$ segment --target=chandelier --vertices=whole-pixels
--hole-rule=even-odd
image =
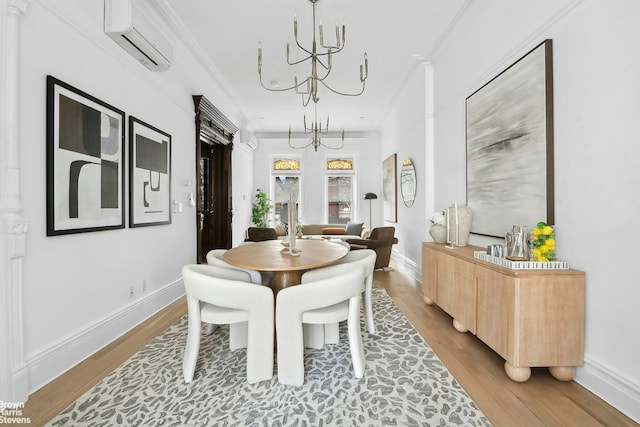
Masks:
[[[289,128],[289,136],[288,141],[289,147],[296,149],[303,149],[312,146],[317,153],[319,147],[322,146],[329,149],[341,149],[344,144],[344,129],[342,132],[340,146],[329,145],[322,142],[322,135],[326,135],[328,133],[329,119],[328,115],[325,127],[322,126],[322,122],[318,121],[317,115],[316,104],[314,104],[314,119],[310,126],[307,126],[306,116],[303,117],[304,129],[304,134],[311,134],[311,139],[306,143],[302,145],[294,145],[291,140],[292,132],[291,125]]]
[[[262,80],[262,47],[260,42],[258,49],[258,73],[261,86],[270,91],[284,91],[293,90],[297,93],[302,95],[302,104],[306,107],[312,99],[315,104],[319,101],[317,92],[319,84],[336,94],[346,96],[359,96],[364,92],[366,80],[368,76],[368,59],[365,51],[363,62],[360,66],[360,81],[362,86],[359,91],[351,93],[343,92],[332,88],[325,80],[332,71],[332,55],[341,52],[345,45],[345,28],[343,24],[341,31],[337,24],[335,28],[336,40],[335,45],[325,45],[324,40],[323,27],[321,23],[318,28],[319,45],[316,40],[316,3],[320,0],[309,0],[313,5],[312,21],[313,35],[312,44],[310,49],[303,47],[298,40],[297,18],[294,16],[294,37],[296,45],[303,51],[303,58],[298,60],[292,60],[290,56],[290,44],[286,44],[287,64],[295,66],[310,60],[310,73],[305,79],[299,82],[297,76],[294,77],[294,85],[284,88],[267,87]]]

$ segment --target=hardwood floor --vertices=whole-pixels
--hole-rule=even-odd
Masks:
[[[534,369],[530,380],[525,383],[516,383],[508,379],[503,369],[504,360],[483,343],[470,333],[459,333],[453,328],[451,318],[436,306],[427,306],[422,300],[419,283],[399,271],[376,271],[374,275],[374,287],[385,288],[394,301],[433,349],[453,375],[478,405],[494,426],[560,426],[564,427],[571,426],[639,426],[635,422],[624,415],[575,382],[560,382],[551,377],[547,369]],[[44,424],[179,318],[186,313],[186,303],[181,299],[30,396],[22,415],[31,418],[31,425],[40,426]]]

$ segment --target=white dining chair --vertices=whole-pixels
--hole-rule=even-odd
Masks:
[[[352,251],[338,261],[337,264],[343,264],[352,263],[359,264],[364,268],[365,276],[362,283],[363,307],[365,322],[369,333],[375,334],[375,324],[373,313],[371,297],[373,278],[373,274],[375,267],[376,255],[375,251],[368,249],[361,249],[363,250]],[[339,342],[339,324],[337,323],[329,323],[322,325],[304,324],[304,337],[305,347],[310,348],[320,349],[326,344],[333,344]],[[330,266],[317,269],[311,270],[303,274],[302,279],[302,283],[317,280],[326,276],[325,270]]]
[[[367,329],[370,334],[375,334],[376,330],[371,300],[372,292],[373,277],[377,255],[375,251],[370,249],[362,249],[360,250],[350,251],[346,256],[337,261],[338,264],[356,262],[362,263],[365,268],[365,275],[363,287],[363,298],[364,316]]]
[[[207,264],[221,267],[225,268],[234,269],[247,272],[251,278],[251,282],[255,284],[263,284],[262,277],[261,273],[258,271],[236,267],[229,264],[223,259],[226,249],[213,249],[208,252],[206,256]]]
[[[347,320],[349,343],[355,378],[364,377],[365,359],[360,324],[360,306],[364,269],[359,263],[330,266],[322,269],[322,274],[318,275],[318,280],[310,281],[297,286],[288,287],[279,291],[277,295],[276,309],[278,381],[283,384],[299,386],[304,383],[304,331],[303,324],[313,324],[320,325]]]
[[[272,378],[273,374],[274,316],[274,298],[272,290],[268,287],[250,283],[248,274],[242,271],[200,264],[193,264],[182,267],[182,273],[188,305],[188,332],[183,361],[183,374],[185,382],[190,383],[194,376],[200,346],[202,322],[219,325],[229,323],[229,349],[247,348],[246,376],[249,383],[254,383]]]
[[[245,272],[249,274],[251,283],[258,284],[269,285],[270,280],[268,275],[265,275],[258,271],[236,267],[226,262],[223,257],[227,249],[213,249],[208,252],[206,256],[207,264],[224,268],[232,269]],[[206,331],[206,335],[211,335],[217,327],[217,325],[209,324]]]

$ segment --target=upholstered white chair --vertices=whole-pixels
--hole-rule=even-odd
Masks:
[[[344,257],[338,261],[339,264],[343,263],[360,262],[365,268],[365,275],[363,289],[363,302],[365,322],[366,322],[368,332],[372,334],[376,333],[375,323],[373,313],[371,297],[372,292],[373,276],[377,255],[375,251],[370,249],[360,249],[362,250],[351,251]]]
[[[231,350],[247,347],[247,362],[246,373],[248,382],[253,383],[270,379],[273,375],[274,311],[274,300],[273,291],[268,287],[250,283],[248,273],[242,271],[206,265],[184,265],[182,273],[188,304],[188,333],[183,362],[183,373],[185,382],[190,383],[193,378],[198,357],[201,337],[202,322],[213,324],[230,324],[229,346]]]
[[[227,249],[213,249],[208,252],[206,256],[207,264],[214,266],[243,271],[249,274],[251,283],[258,284],[269,285],[271,279],[271,275],[265,275],[258,271],[236,267],[224,261],[223,256]],[[217,327],[217,325],[209,324],[206,331],[206,335],[209,335],[213,333]]]
[[[261,273],[258,271],[236,267],[229,264],[223,259],[226,249],[213,249],[208,252],[206,256],[207,264],[221,267],[225,268],[234,269],[247,272],[251,278],[251,282],[255,284],[263,284]]]
[[[367,248],[362,250],[352,251],[338,261],[337,264],[355,263],[363,266],[365,270],[365,276],[362,285],[363,304],[365,321],[369,333],[375,333],[375,324],[373,316],[371,297],[374,267],[376,259],[376,252]],[[339,342],[339,323],[328,323],[323,325],[309,324],[304,324],[304,337],[305,347],[319,349],[325,345]],[[325,267],[323,268],[311,270],[303,274],[302,279],[302,283],[317,280],[325,275],[324,269],[331,267]]]
[[[277,295],[276,310],[277,350],[278,378],[280,383],[290,385],[302,385],[304,381],[304,339],[303,324],[319,324],[334,323],[344,320],[348,322],[349,344],[355,378],[364,377],[365,359],[360,324],[360,302],[365,269],[360,263],[337,265],[323,268],[321,274],[316,275],[317,280],[309,281],[297,286],[288,287],[279,291]]]

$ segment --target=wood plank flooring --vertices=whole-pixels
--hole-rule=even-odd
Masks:
[[[399,271],[376,271],[374,275],[374,286],[385,289],[414,326],[429,344],[461,385],[474,400],[495,427],[528,426],[588,427],[603,426],[610,427],[639,425],[575,382],[560,382],[551,377],[547,369],[533,369],[531,379],[525,383],[516,383],[508,379],[503,369],[504,360],[483,343],[470,333],[459,333],[453,328],[451,317],[437,307],[426,305],[422,300],[419,283]],[[185,300],[179,300],[47,385],[31,395],[23,410],[23,417],[31,417],[31,425],[40,426],[44,424],[187,312]]]

